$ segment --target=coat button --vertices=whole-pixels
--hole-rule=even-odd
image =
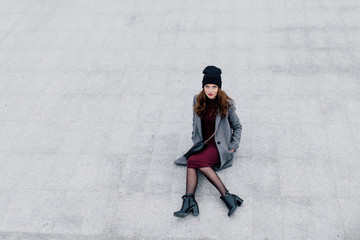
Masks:
[[[217,144],[220,144],[220,141],[218,141]]]

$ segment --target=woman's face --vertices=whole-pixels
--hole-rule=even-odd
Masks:
[[[215,99],[217,95],[219,87],[215,84],[206,84],[204,87],[204,91],[206,95],[209,99]]]

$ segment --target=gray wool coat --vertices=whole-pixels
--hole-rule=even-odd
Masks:
[[[220,166],[214,166],[213,168],[216,170],[220,170],[225,168],[231,166],[233,162],[234,152],[229,152],[232,148],[236,151],[239,147],[241,136],[242,126],[238,117],[235,111],[236,109],[232,101],[229,101],[230,105],[228,110],[228,114],[226,117],[222,118],[218,112],[215,123],[215,128],[217,131],[214,137],[219,154],[220,158]],[[192,140],[194,144],[204,140],[202,136],[201,119],[193,109],[193,123]],[[180,165],[187,165],[187,159],[183,156],[177,159],[176,159],[174,163]],[[196,104],[196,99],[197,95],[195,95],[193,101],[193,106],[197,105]]]

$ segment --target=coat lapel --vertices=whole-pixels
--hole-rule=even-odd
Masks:
[[[216,117],[215,124],[215,130],[218,129],[219,124],[221,119],[221,117],[219,113],[219,111]]]
[[[201,119],[199,116],[195,114],[195,123],[197,126],[198,131],[199,129],[199,133],[201,137],[202,138],[203,138],[202,134]]]

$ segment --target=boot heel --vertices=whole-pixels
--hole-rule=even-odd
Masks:
[[[192,214],[195,216],[199,215],[199,209],[197,205],[193,207],[192,210]]]
[[[240,197],[237,197],[236,200],[237,205],[240,207],[242,205],[243,201]]]

